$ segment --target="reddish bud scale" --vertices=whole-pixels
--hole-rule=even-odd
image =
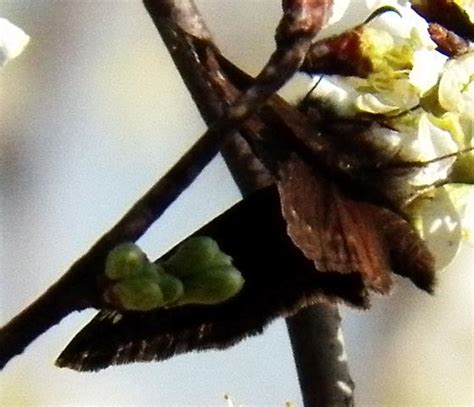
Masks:
[[[436,23],[430,23],[428,30],[432,40],[437,44],[438,50],[449,57],[456,57],[466,53],[469,51],[469,42],[459,36],[455,33]]]
[[[300,69],[301,71],[312,74],[324,74],[366,77],[373,71],[373,65],[370,59],[363,53],[363,49],[361,37],[363,30],[363,26],[358,26],[339,35],[320,40],[312,45]]]

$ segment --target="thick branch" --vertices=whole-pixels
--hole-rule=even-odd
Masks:
[[[286,318],[304,401],[306,406],[329,405],[349,406],[353,404],[352,391],[354,386],[349,373],[347,361],[341,356],[345,355],[340,327],[340,318],[337,305],[328,303],[316,305],[302,310],[296,316]],[[180,10],[173,14],[182,18],[175,21],[175,26],[181,26],[184,32],[192,32],[195,37],[204,40],[206,50],[199,53],[183,33],[173,35],[172,25],[155,15],[154,3],[147,1],[147,7],[181,75],[205,121],[210,124],[221,111],[222,107],[236,98],[236,90],[217,60],[223,61],[213,54],[219,52],[214,46],[209,33],[191,1],[181,1],[179,5]],[[270,182],[268,172],[251,152],[248,145],[239,135],[235,135],[225,143],[222,153],[236,181],[244,195]],[[258,129],[267,125],[257,118],[258,123],[252,129]],[[186,10],[195,18],[183,18]],[[267,131],[275,130],[267,127]]]
[[[305,308],[295,315],[286,319],[287,325],[297,369],[303,400],[305,406],[350,406],[354,404],[353,398],[354,384],[349,373],[342,333],[340,316],[337,305],[328,303],[321,303]]]

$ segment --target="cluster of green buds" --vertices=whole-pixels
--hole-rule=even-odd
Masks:
[[[433,251],[446,253],[462,236],[471,236],[474,224],[462,215],[474,195],[474,49],[468,39],[463,38],[467,46],[460,54],[448,56],[442,53],[430,34],[431,25],[408,5],[404,7],[393,1],[382,1],[370,1],[374,8],[387,5],[394,6],[398,12],[388,12],[339,36],[328,39],[315,47],[317,51],[324,50],[332,62],[335,55],[351,55],[351,61],[338,60],[339,64],[346,63],[352,72],[339,68],[341,75],[325,75],[315,90],[315,94],[337,108],[339,115],[346,118],[371,117],[387,125],[386,138],[382,132],[377,133],[402,162],[428,163],[412,171],[409,177],[402,180],[406,185],[427,192],[403,201],[411,203],[399,205],[426,240],[439,233],[446,240],[447,246]],[[457,0],[440,2],[414,1],[412,7],[433,12],[434,3],[459,10],[465,18],[465,24],[474,29],[474,8],[471,2]],[[442,265],[447,264],[447,260],[438,262]]]
[[[109,282],[104,292],[104,300],[109,304],[119,309],[134,311],[147,311],[165,307],[173,307],[191,304],[211,305],[223,302],[236,295],[241,289],[244,283],[242,275],[232,264],[232,259],[220,250],[217,244],[213,239],[206,237],[192,237],[180,244],[166,260],[154,263],[149,261],[146,255],[136,244],[128,242],[119,245],[109,252],[105,266],[105,275]]]

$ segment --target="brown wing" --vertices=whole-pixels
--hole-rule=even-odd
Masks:
[[[393,271],[398,274],[408,278],[418,287],[430,293],[433,293],[436,281],[435,270],[435,259],[425,243],[419,236],[415,229],[405,220],[398,215],[385,208],[378,208],[374,214],[374,218],[384,236],[390,250],[391,262]]]
[[[361,274],[369,287],[374,290],[383,293],[388,292],[391,284],[390,271],[390,257],[385,238],[374,219],[374,213],[379,209],[370,204],[349,199],[340,193],[336,186],[321,177],[298,157],[294,156],[282,164],[279,173],[280,179],[278,183],[283,215],[287,222],[288,233],[296,246],[303,252],[305,256],[313,261],[318,271],[334,271],[342,273],[356,272]]]

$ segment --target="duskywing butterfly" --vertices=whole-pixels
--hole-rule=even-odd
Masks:
[[[391,205],[385,191],[374,191],[356,160],[336,155],[322,156],[320,147],[330,145],[321,133],[310,129],[308,117],[275,96],[260,113],[273,135],[272,139],[247,139],[257,153],[264,150],[260,157],[275,176],[275,184],[256,192],[230,209],[195,233],[214,238],[225,253],[230,255],[246,281],[241,292],[226,303],[210,306],[191,305],[145,312],[103,310],[73,339],[56,361],[59,366],[82,370],[97,370],[115,364],[164,359],[188,351],[227,347],[247,336],[259,333],[273,318],[293,314],[301,308],[322,300],[340,301],[362,308],[369,306],[369,292],[388,293],[392,282],[392,272],[408,277],[420,288],[432,293],[434,282],[434,262],[432,256],[414,229]],[[248,78],[224,59],[221,63],[237,87],[245,87]]]

